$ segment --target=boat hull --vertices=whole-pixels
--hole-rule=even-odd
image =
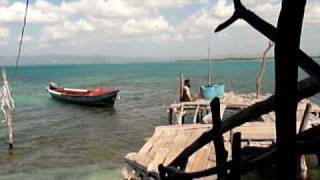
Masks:
[[[114,105],[115,102],[118,94],[119,90],[115,90],[110,92],[106,94],[95,96],[74,96],[64,95],[48,88],[47,89],[52,98],[54,98],[54,99],[66,102],[76,104],[88,106],[95,106],[99,107],[110,106]]]
[[[213,85],[201,86],[200,88],[200,92],[203,99],[205,99],[210,100],[215,98],[216,97],[222,98],[224,95],[224,85],[220,84],[222,85],[218,84],[220,85]]]

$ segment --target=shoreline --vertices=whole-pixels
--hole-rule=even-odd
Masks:
[[[150,59],[144,57],[139,60],[138,61],[136,57],[120,59],[111,59],[113,58],[108,59],[108,57],[103,58],[99,59],[91,59],[94,58],[90,56],[86,57],[82,56],[79,63],[79,59],[74,59],[78,57],[76,56],[70,57],[70,61],[67,63],[65,57],[60,59],[59,60],[59,56],[47,59],[46,58],[46,62],[40,62],[44,60],[39,58],[38,60],[39,56],[30,56],[20,62],[22,63],[18,66],[28,67],[37,66],[70,66],[75,65],[73,66],[92,65],[110,65],[115,64],[113,65],[132,64],[146,64],[169,63],[175,64],[184,63],[199,63],[208,62],[208,59],[202,58],[193,58],[191,59],[187,58],[183,59],[167,58],[148,58]],[[232,61],[236,62],[247,61],[261,61],[261,57],[229,57],[225,58],[214,58],[209,60],[212,62],[221,62]],[[0,66],[7,67],[11,68],[15,66],[12,61],[9,61],[8,57],[0,56],[0,60],[4,60],[6,62],[0,63]],[[320,56],[313,56],[311,57],[317,61],[320,60]],[[266,60],[269,61],[274,61],[274,57],[267,57]]]

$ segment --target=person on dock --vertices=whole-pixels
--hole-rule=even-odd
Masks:
[[[200,99],[200,95],[192,95],[191,90],[191,81],[188,79],[187,78],[184,82],[183,92],[182,99],[183,102],[190,101],[197,101],[195,100]]]

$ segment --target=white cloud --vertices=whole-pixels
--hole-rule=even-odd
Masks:
[[[143,7],[139,6],[133,6],[128,2],[124,0],[107,0],[109,1],[101,0],[79,0],[81,1],[66,2],[61,4],[61,9],[65,12],[67,12],[73,14],[82,13],[88,15],[86,16],[91,16],[99,18],[111,17],[118,18],[139,17],[149,14],[148,10]]]
[[[320,23],[320,2],[313,2],[315,3],[311,3],[307,5],[305,16],[305,22],[309,23],[313,23],[315,24]]]
[[[24,35],[23,42],[35,42],[35,40],[32,36],[28,35]],[[20,39],[19,38],[19,40],[20,40]]]
[[[59,10],[59,7],[54,6],[47,2],[43,0],[37,0],[35,4],[30,6],[28,10],[28,14],[27,21],[29,23],[53,23],[68,19],[67,18],[67,16]],[[7,23],[11,23],[22,22],[25,12],[25,3],[20,2],[16,2],[14,3],[8,7],[0,7],[0,22]]]
[[[94,30],[95,28],[93,25],[88,22],[84,20],[81,19],[75,22],[65,21],[62,25],[50,26],[47,27],[43,29],[42,36],[40,37],[40,41],[43,43],[48,43],[57,41],[66,40],[72,37],[75,37],[83,32],[89,32]]]
[[[171,27],[167,21],[161,16],[156,18],[150,19],[131,19],[126,22],[123,26],[122,28],[122,32],[125,34],[133,34],[152,33],[156,33],[168,31],[174,31],[173,27]]]
[[[227,1],[225,0],[218,0],[216,5],[213,6],[211,10],[213,13],[213,15],[219,18],[227,18],[231,16],[234,10],[233,4],[227,4]]]
[[[0,0],[0,6],[6,6],[10,3],[9,2],[8,0]]]
[[[46,0],[38,0],[33,4],[29,4],[28,15],[28,23],[57,23],[63,21],[68,21],[73,17],[77,15],[85,15],[86,17],[107,18],[105,17],[120,18],[131,18],[147,16],[150,12],[142,6],[133,6],[126,1],[122,0],[107,0],[109,1],[101,0],[82,0],[78,1],[64,2],[59,5],[54,5]],[[3,22],[9,23],[16,22],[22,22],[25,10],[25,3],[19,2],[15,2],[8,7],[0,7],[0,23]]]
[[[207,8],[203,8],[200,10],[196,12],[186,19],[186,20],[179,29],[181,33],[183,33],[186,39],[198,39],[207,38],[213,31],[216,26],[232,15],[233,11],[233,5],[231,4],[227,4],[226,0],[218,0],[218,2],[211,7]]]
[[[145,0],[145,5],[148,7],[164,9],[181,8],[189,5],[196,4],[204,4],[209,2],[205,0]]]
[[[8,39],[10,35],[10,33],[9,29],[5,28],[0,28],[0,46],[2,43],[2,45],[7,43]]]
[[[162,35],[152,37],[152,41],[158,43],[169,43],[184,42],[184,39],[182,35],[180,34],[160,34]]]
[[[213,35],[213,31],[217,25],[223,22],[233,14],[233,4],[231,0],[217,0],[213,1],[205,0],[62,0],[61,4],[51,3],[55,0],[33,0],[29,7],[26,33],[30,36],[25,36],[25,41],[44,47],[64,47],[79,46],[86,50],[84,47],[96,47],[100,48],[107,44],[121,44],[121,46],[129,46],[133,43],[142,42],[147,46],[152,45],[164,48],[162,44],[175,43],[193,50],[199,53],[199,49],[206,51],[206,47],[200,47],[202,43],[207,46],[209,36]],[[221,52],[229,53],[230,49],[238,49],[238,46],[233,42],[242,43],[243,51],[248,53],[252,49],[246,50],[248,43],[255,50],[255,46],[264,45],[264,40],[262,35],[258,33],[251,35],[255,31],[241,19],[225,30],[216,35],[214,40],[220,40],[219,44]],[[0,38],[1,42],[7,42],[8,36],[18,37],[19,35],[25,7],[24,1],[18,1],[0,0],[0,27],[12,28],[6,30],[9,32],[6,36],[2,31]],[[242,0],[244,5],[264,19],[274,24],[277,20],[281,6],[280,0]],[[319,0],[308,0],[305,17],[305,26],[319,28],[320,24],[320,4]],[[305,36],[314,41],[315,33],[311,33]],[[176,12],[177,16],[167,16]],[[69,48],[62,49],[67,52]],[[197,54],[194,51],[189,53]]]

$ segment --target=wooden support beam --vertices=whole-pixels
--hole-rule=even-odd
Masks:
[[[276,129],[277,159],[276,157],[277,165],[277,175],[278,179],[297,179],[298,177],[297,171],[296,140],[296,119],[297,101],[296,101],[298,85],[298,60],[297,58],[299,50],[303,19],[306,0],[293,1],[289,0],[283,0],[277,27],[277,37],[275,43],[275,99]]]
[[[179,89],[179,96],[180,102],[182,102],[184,89],[184,77],[182,73],[180,73]]]
[[[199,113],[200,105],[197,105],[196,108],[193,120],[193,123],[196,124],[199,117],[198,118]]]
[[[226,161],[228,154],[224,146],[224,141],[223,136],[221,130],[221,126],[220,107],[220,101],[217,97],[213,99],[210,104],[212,114],[213,132],[213,140],[215,151],[216,158],[216,162],[217,166],[223,166],[226,162]],[[219,171],[218,174],[218,179],[223,178],[227,175],[226,171]]]
[[[309,119],[312,108],[312,104],[311,103],[307,103],[303,116],[299,129],[298,133],[300,133],[306,129]]]
[[[233,138],[232,145],[232,164],[230,174],[232,180],[240,180],[241,178],[241,134],[242,133],[238,132],[234,134],[232,140]]]
[[[307,171],[308,173],[308,168],[306,163],[306,159],[304,155],[303,155],[299,157],[298,162],[299,160],[298,165],[301,167],[298,170],[300,179],[304,180],[308,178]],[[311,103],[307,103],[303,116],[299,129],[298,133],[300,133],[306,129],[308,122],[310,114],[312,107]]]
[[[170,108],[167,110],[169,111],[168,114],[168,121],[170,125],[173,124],[173,110],[174,109]]]

